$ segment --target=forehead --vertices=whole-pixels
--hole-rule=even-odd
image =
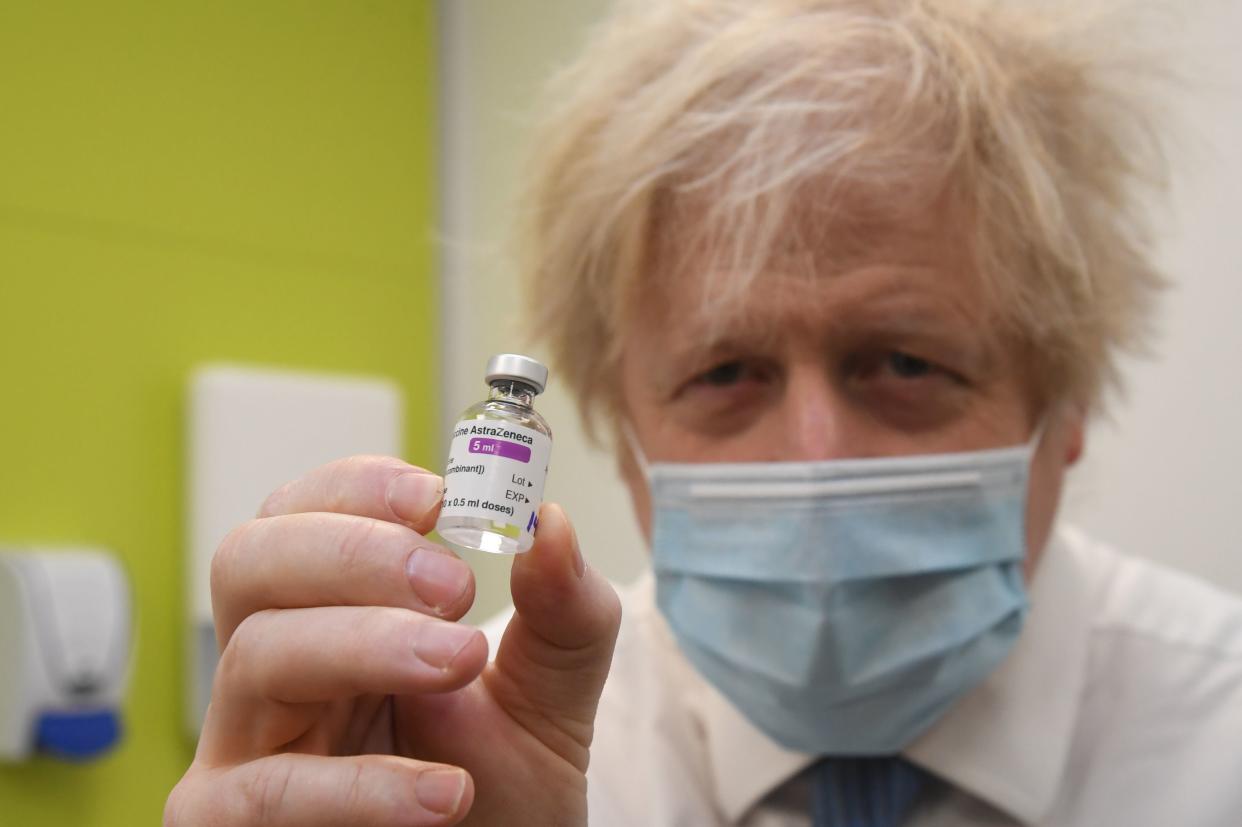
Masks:
[[[709,340],[744,332],[748,338],[771,337],[865,320],[871,310],[882,305],[891,321],[900,322],[905,308],[913,325],[937,306],[967,323],[981,323],[988,314],[981,282],[972,256],[970,213],[949,195],[928,196],[911,188],[904,199],[890,194],[831,199],[808,196],[795,201],[763,244],[745,244],[746,227],[713,227],[712,208],[701,199],[664,199],[655,210],[642,287],[636,297],[635,318],[639,325],[678,338]]]

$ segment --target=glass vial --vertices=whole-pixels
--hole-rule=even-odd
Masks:
[[[455,426],[445,473],[444,497],[436,529],[442,538],[453,545],[494,553],[513,554],[531,549],[551,451],[551,430],[543,417],[532,408],[533,398],[545,389],[549,370],[538,361],[518,354],[499,354],[488,360],[485,378],[491,389],[489,398],[466,409]]]

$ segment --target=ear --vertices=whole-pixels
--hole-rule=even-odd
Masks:
[[[1063,434],[1063,441],[1064,449],[1063,453],[1064,463],[1066,467],[1074,466],[1083,456],[1085,449],[1085,438],[1087,415],[1086,407],[1078,402],[1066,406],[1061,418],[1060,428]]]

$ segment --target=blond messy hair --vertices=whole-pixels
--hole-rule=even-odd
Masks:
[[[593,433],[601,410],[615,418],[622,334],[644,293],[657,209],[707,193],[694,242],[709,251],[710,294],[726,300],[746,292],[795,224],[809,188],[827,215],[847,215],[847,192],[896,205],[915,191],[955,193],[968,207],[970,249],[998,316],[1035,354],[1032,369],[1046,396],[1094,406],[1108,389],[1118,387],[1118,355],[1145,346],[1153,297],[1164,280],[1153,264],[1142,194],[1164,184],[1164,161],[1127,67],[1110,57],[1090,26],[1008,0],[648,0],[624,5],[600,28],[578,62],[564,70],[548,89],[551,108],[536,137],[520,243],[536,336],[549,344],[560,378],[575,391],[587,429]]]

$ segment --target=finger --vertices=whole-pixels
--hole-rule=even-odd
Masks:
[[[443,492],[443,480],[430,472],[391,457],[361,455],[338,460],[319,467],[272,493],[260,508],[259,517],[296,513],[321,511],[353,514],[407,525],[420,533],[428,533],[434,526]]]
[[[487,673],[489,685],[511,712],[565,757],[585,772],[596,707],[609,669],[621,615],[620,603],[614,590],[601,575],[584,565],[573,528],[558,505],[545,505],[540,512],[536,540],[531,552],[516,557],[511,572],[511,590],[516,611],[498,649],[495,669]]]
[[[465,686],[480,673],[487,660],[487,642],[479,630],[401,609],[376,607],[323,607],[306,609],[268,610],[251,615],[238,627],[220,659],[199,756],[212,765],[245,761],[295,740],[322,714],[320,703],[371,694],[388,695],[444,692]]]
[[[165,827],[239,827],[262,824],[266,827],[336,827],[344,824],[373,827],[427,827],[457,824],[473,804],[474,790],[470,775],[458,768],[393,756],[370,755],[339,757],[286,753],[266,757],[226,769],[191,772],[170,795],[165,810]]]
[[[253,520],[231,531],[214,554],[211,569],[211,589],[218,641],[222,650],[239,622],[259,610],[339,605],[394,606],[456,620],[468,610],[474,598],[474,578],[470,567],[448,550],[433,543],[408,527],[364,517],[323,512],[285,515]]]

